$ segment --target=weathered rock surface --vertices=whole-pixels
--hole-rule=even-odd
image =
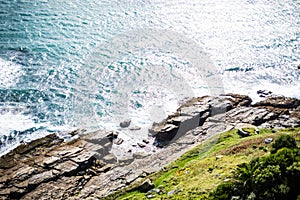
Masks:
[[[154,188],[154,184],[152,183],[150,179],[146,179],[138,188],[139,191],[143,192],[147,192]]]
[[[166,165],[179,157],[186,151],[210,137],[223,131],[235,128],[241,130],[245,127],[255,128],[260,127],[278,128],[283,127],[300,127],[300,104],[298,99],[279,97],[269,97],[265,100],[251,105],[252,101],[248,96],[230,94],[218,97],[211,97],[207,96],[190,100],[179,108],[177,112],[162,122],[154,125],[149,131],[151,137],[137,141],[129,146],[126,140],[122,139],[117,132],[107,131],[98,131],[82,136],[66,143],[55,134],[21,145],[6,155],[0,158],[0,199],[98,199],[134,183],[140,182],[141,189],[148,192],[153,186],[150,180],[142,180],[147,175],[161,169]],[[112,152],[124,151],[121,157]]]
[[[131,121],[132,120],[129,119],[125,120],[121,122],[120,123],[120,127],[123,128],[129,127],[131,123]]]
[[[177,112],[166,120],[159,124],[154,124],[150,131],[155,136],[157,146],[164,146],[176,140],[190,130],[197,128],[198,126],[204,128],[209,122],[212,126],[216,126],[219,122],[226,126],[235,126],[236,124],[243,123],[251,124],[257,126],[272,128],[287,127],[295,127],[300,126],[299,116],[300,110],[300,100],[294,98],[280,97],[269,97],[262,101],[251,105],[252,100],[247,96],[231,94],[218,97],[204,97],[191,100],[177,110]],[[238,132],[245,137],[249,134],[241,130]],[[216,115],[220,119],[214,120],[214,119]]]

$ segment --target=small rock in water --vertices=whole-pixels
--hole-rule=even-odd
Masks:
[[[263,90],[259,90],[258,89],[257,94],[259,94],[260,97],[266,97],[272,94],[272,92],[271,91]]]
[[[273,140],[273,138],[266,138],[265,140],[265,144],[268,144],[272,142]]]
[[[133,126],[135,127],[131,127],[128,129],[132,131],[141,130],[141,127],[137,126]]]
[[[122,138],[118,138],[114,140],[114,144],[118,145],[122,144],[124,140]]]
[[[109,133],[106,137],[110,142],[112,142],[116,139],[118,138],[118,132],[113,132],[113,131]]]
[[[147,146],[146,145],[142,143],[137,143],[139,147],[143,148]]]
[[[145,139],[142,140],[142,141],[147,144],[149,143],[149,141]]]
[[[72,136],[78,135],[80,132],[80,130],[78,128],[77,130],[71,131],[69,134]]]
[[[132,120],[129,119],[125,120],[121,122],[120,121],[120,126],[121,128],[125,128],[130,126],[131,121]]]

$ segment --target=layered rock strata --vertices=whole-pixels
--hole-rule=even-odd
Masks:
[[[159,170],[172,161],[176,159],[186,151],[210,137],[226,130],[245,127],[265,127],[269,128],[300,127],[300,100],[286,97],[269,97],[263,101],[253,104],[248,96],[229,94],[218,97],[207,96],[190,100],[180,107],[177,112],[162,122],[154,125],[149,129],[149,138],[138,141],[130,146],[120,137],[118,132],[108,131],[98,131],[81,135],[76,139],[66,142],[55,134],[49,135],[45,137],[20,146],[4,156],[0,157],[0,199],[95,199],[104,197],[111,193],[128,186],[133,183],[141,181],[147,175]],[[117,150],[126,151],[121,157],[114,154]],[[79,133],[75,131],[71,135]]]

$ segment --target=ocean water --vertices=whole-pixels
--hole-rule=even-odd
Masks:
[[[134,125],[146,127],[176,110],[177,106],[187,98],[209,94],[214,95],[226,92],[247,94],[255,98],[257,89],[269,90],[276,94],[300,98],[300,72],[297,67],[300,63],[300,2],[295,0],[272,1],[262,0],[203,0],[199,1],[163,0],[79,0],[68,1],[56,0],[0,0],[0,155],[21,142],[25,142],[53,132],[62,132],[82,128],[90,130],[99,128],[116,129],[121,120],[130,118]]]

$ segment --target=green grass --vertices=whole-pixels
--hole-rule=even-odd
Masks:
[[[248,162],[255,157],[260,157],[268,154],[272,144],[265,144],[263,139],[270,137],[274,139],[279,135],[283,133],[287,134],[291,134],[296,137],[300,129],[287,128],[289,129],[285,129],[279,130],[274,133],[269,129],[259,129],[259,134],[252,134],[248,137],[242,138],[237,134],[237,130],[232,130],[221,134],[208,140],[202,144],[184,154],[177,160],[170,164],[162,170],[147,177],[153,181],[156,189],[160,189],[160,195],[154,192],[151,194],[155,195],[155,199],[207,199],[207,194],[213,190],[222,182],[230,180],[232,173],[236,166],[244,162]],[[142,193],[134,189],[137,186],[133,185],[131,188],[123,190],[111,195],[108,199],[147,199],[147,195],[151,193]],[[221,155],[221,158],[216,159],[216,155]],[[246,130],[251,132],[256,130]],[[169,192],[173,193],[170,196]]]

